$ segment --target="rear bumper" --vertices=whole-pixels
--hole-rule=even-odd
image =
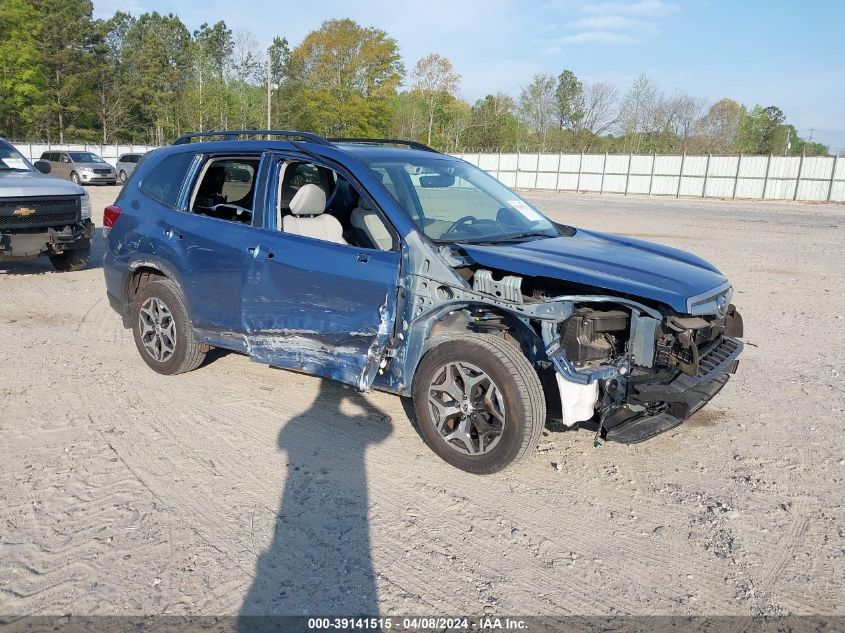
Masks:
[[[626,443],[637,443],[676,427],[710,401],[725,385],[737,369],[739,356],[743,348],[742,342],[734,338],[724,337],[720,343],[703,357],[697,375],[691,376],[681,373],[670,381],[630,384],[626,405],[611,413],[606,422],[606,439]]]

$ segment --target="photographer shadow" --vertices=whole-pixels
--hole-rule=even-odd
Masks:
[[[368,514],[369,509],[365,460],[366,447],[384,441],[391,433],[389,418],[381,411],[373,408],[359,392],[329,380],[323,380],[317,397],[310,409],[286,424],[279,433],[278,446],[287,455],[287,470],[272,543],[258,558],[254,581],[241,607],[238,625],[240,631],[279,630],[280,621],[273,616],[342,615],[372,616],[378,614],[378,596],[371,556]],[[369,413],[363,415],[344,413],[344,404],[352,404]]]

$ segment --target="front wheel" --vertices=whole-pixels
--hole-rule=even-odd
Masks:
[[[87,266],[90,256],[90,247],[70,250],[66,250],[58,254],[53,254],[49,256],[51,262],[56,270],[62,272],[67,272],[83,270]]]
[[[539,377],[520,349],[502,339],[493,336],[468,334],[446,339],[434,345],[421,361],[414,378],[414,408],[421,435],[432,450],[449,464],[471,473],[486,474],[494,473],[522,460],[536,448],[546,417],[545,399]]]
[[[125,171],[121,170],[119,173],[119,180],[121,184],[125,184],[127,180],[127,175]]]
[[[80,183],[80,179],[77,173],[75,172],[71,172],[70,177],[71,182],[75,184],[79,184]]]
[[[205,357],[206,347],[196,341],[181,292],[177,284],[168,278],[147,283],[140,288],[132,304],[131,313],[133,333],[136,346],[143,360],[156,372],[168,375],[178,374],[193,370],[201,364]]]

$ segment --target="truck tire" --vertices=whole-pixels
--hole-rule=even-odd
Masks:
[[[488,474],[497,472],[526,458],[536,447],[546,419],[545,397],[538,375],[520,349],[497,337],[486,335],[463,334],[434,341],[418,366],[413,383],[414,410],[420,433],[430,448],[449,464],[473,474]]]
[[[190,371],[198,367],[205,358],[207,346],[196,341],[181,292],[177,284],[169,279],[160,279],[141,286],[132,303],[131,313],[133,336],[139,353],[148,366],[160,374],[173,375]]]
[[[59,254],[54,254],[49,256],[51,262],[57,271],[64,272],[78,271],[86,268],[90,257],[90,246],[85,248],[66,250]]]

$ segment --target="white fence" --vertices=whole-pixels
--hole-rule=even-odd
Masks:
[[[483,169],[511,188],[630,194],[812,201],[845,201],[845,160],[838,157],[674,155],[493,153],[454,154]]]
[[[123,144],[118,145],[114,144],[109,145],[97,144],[60,144],[38,143],[26,143],[12,142],[13,146],[31,161],[39,160],[43,152],[50,151],[89,151],[97,154],[113,166],[121,155],[129,153],[143,153],[156,148],[156,146]]]
[[[845,160],[840,157],[673,155],[494,153],[454,154],[483,169],[510,187],[526,189],[631,194],[784,200],[845,202]],[[44,151],[89,151],[97,153],[113,165],[123,153],[142,153],[156,148],[148,145],[129,145],[12,143],[29,160],[38,160]]]

